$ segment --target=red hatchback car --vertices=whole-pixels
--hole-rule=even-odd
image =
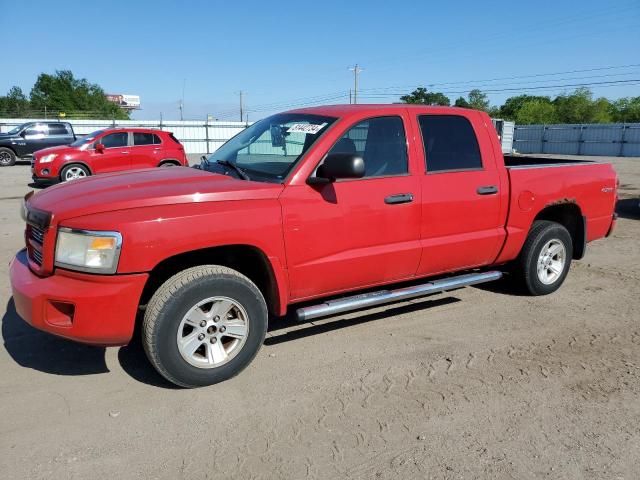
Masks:
[[[189,166],[182,144],[169,132],[151,129],[131,128],[115,128],[96,131],[66,146],[59,146],[40,150],[34,153],[32,164],[32,177],[35,182],[41,184],[51,184],[85,177],[96,174],[146,168],[176,166]]]

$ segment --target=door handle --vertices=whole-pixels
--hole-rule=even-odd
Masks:
[[[396,204],[409,203],[413,201],[413,194],[409,193],[405,193],[407,194],[396,194],[389,196],[384,199],[385,204]]]
[[[494,185],[490,185],[492,186],[482,186],[477,188],[477,194],[480,195],[490,195],[498,193],[498,187]]]
[[[124,154],[128,154],[131,152],[127,151],[122,151],[119,153]]]

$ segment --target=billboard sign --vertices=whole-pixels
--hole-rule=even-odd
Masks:
[[[116,104],[124,109],[140,109],[140,98],[138,95],[116,94],[106,94],[107,100]]]

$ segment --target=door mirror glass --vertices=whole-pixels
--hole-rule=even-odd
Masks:
[[[362,178],[365,173],[365,166],[363,158],[359,154],[343,153],[336,153],[328,155],[323,163],[317,169],[315,176],[310,177],[308,183],[315,184],[328,183],[340,179],[347,179]]]

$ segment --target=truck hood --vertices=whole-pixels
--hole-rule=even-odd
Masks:
[[[240,180],[228,176],[185,167],[171,167],[128,171],[94,176],[54,186],[33,195],[28,201],[28,206],[51,213],[51,223],[55,224],[70,218],[98,213],[144,207],[185,203],[263,199],[277,198],[282,190],[284,185]]]

